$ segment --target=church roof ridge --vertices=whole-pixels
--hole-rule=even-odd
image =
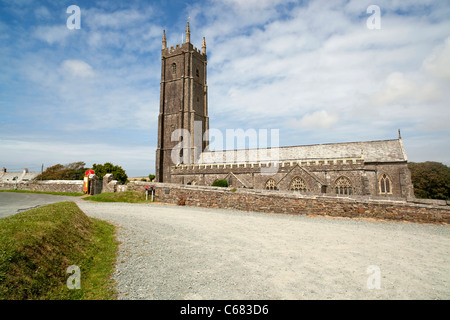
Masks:
[[[231,151],[256,150],[267,149],[286,148],[307,147],[321,146],[332,145],[355,144],[367,143],[386,142],[390,142],[399,141],[399,139],[386,139],[382,140],[376,140],[358,141],[338,142],[320,143],[301,145],[282,146],[274,147],[255,148],[233,149],[229,149],[213,151],[204,151],[207,152],[218,152]]]
[[[306,145],[287,146],[260,148],[236,149],[226,150],[210,151],[202,152],[200,163],[209,161],[208,158],[215,157],[224,157],[228,154],[234,153],[237,154],[237,158],[247,157],[251,156],[250,153],[260,151],[269,150],[272,152],[278,150],[278,154],[279,160],[306,159],[329,159],[355,157],[363,158],[365,162],[403,162],[407,161],[400,139],[389,139],[387,140],[359,141],[352,142],[330,143]],[[263,161],[269,155],[261,155],[259,161]]]

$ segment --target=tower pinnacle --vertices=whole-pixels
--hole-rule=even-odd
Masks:
[[[190,34],[189,21],[187,22],[186,33],[186,43],[190,43]]]
[[[162,46],[162,49],[167,49],[167,42],[165,32],[165,30],[163,30]]]
[[[203,37],[202,46],[202,54],[206,54],[206,44],[205,37]]]

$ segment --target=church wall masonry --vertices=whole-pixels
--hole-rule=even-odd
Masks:
[[[353,188],[352,193],[356,195],[378,195],[379,178],[385,173],[389,176],[391,183],[391,192],[388,196],[397,197],[411,197],[413,190],[408,188],[410,184],[410,176],[406,163],[378,164],[365,164],[362,159],[333,160],[278,162],[273,174],[261,174],[261,169],[273,167],[274,163],[237,163],[205,164],[183,165],[171,167],[172,183],[210,186],[215,180],[222,179],[228,180],[229,186],[237,188],[266,189],[266,184],[269,179],[273,179],[277,184],[277,190],[289,190],[292,180],[297,177],[302,178],[308,187],[308,192],[334,194],[338,177],[345,177],[349,179]]]

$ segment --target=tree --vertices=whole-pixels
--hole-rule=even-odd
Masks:
[[[228,187],[228,183],[227,180],[223,179],[219,180],[215,180],[212,185],[212,186],[223,187]]]
[[[127,180],[128,176],[126,175],[125,170],[121,167],[113,164],[109,162],[104,163],[106,164],[93,164],[92,168],[95,172],[95,174],[100,178],[98,179],[103,179],[104,175],[108,173],[112,173],[115,179],[122,183],[124,185]]]
[[[414,186],[414,193],[417,198],[450,200],[450,167],[438,162],[427,161],[422,163],[416,163],[412,162],[408,164],[411,174],[411,179]]]
[[[60,164],[57,164],[47,168],[44,172],[36,177],[35,180],[82,180],[84,176],[85,170],[86,172],[85,163],[81,161],[75,162],[64,165]]]
[[[150,183],[154,178],[155,180],[155,175],[151,174],[148,175],[150,176],[148,176],[150,180]]]

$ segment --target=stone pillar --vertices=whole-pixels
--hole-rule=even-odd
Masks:
[[[100,192],[116,192],[117,186],[117,185],[121,184],[116,180],[114,180],[114,177],[112,173],[108,173],[110,174],[106,174],[103,178],[102,187],[102,191]]]
[[[101,193],[102,187],[102,183],[101,181],[96,174],[92,174],[90,175],[89,176],[89,189],[88,193],[91,195],[93,195]]]
[[[415,200],[414,187],[412,183],[411,176],[409,168],[405,164],[404,168],[400,169],[400,180],[401,196],[408,199],[409,200]]]

